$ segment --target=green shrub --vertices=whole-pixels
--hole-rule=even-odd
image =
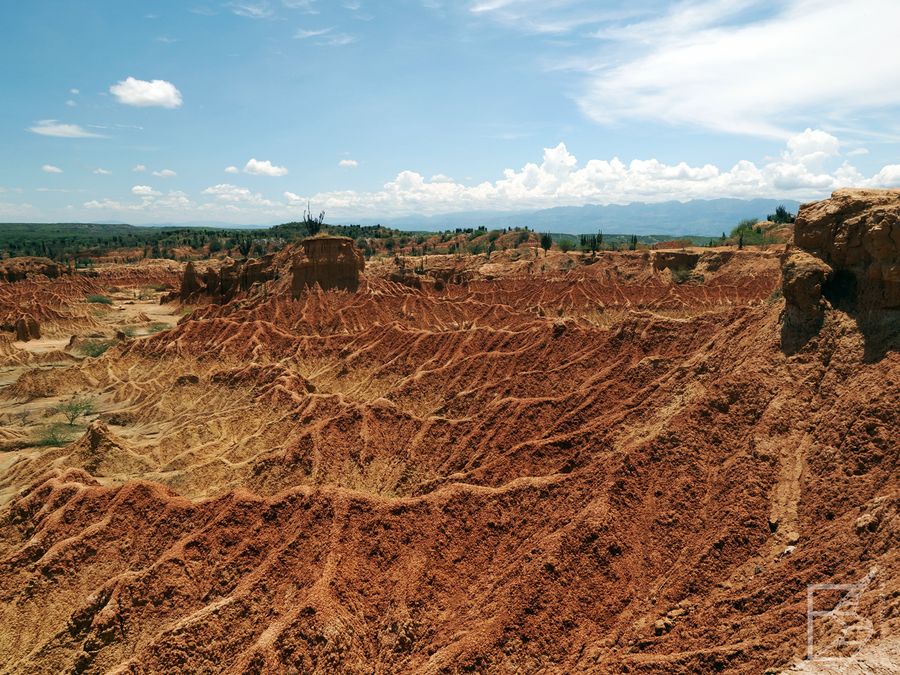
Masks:
[[[161,322],[156,322],[151,324],[148,328],[149,334],[154,334],[168,329],[169,325],[165,323]]]
[[[93,294],[86,297],[86,301],[89,303],[95,303],[99,304],[112,305],[113,303],[112,299],[103,295]]]
[[[113,344],[113,341],[105,340],[91,340],[83,343],[79,348],[82,353],[90,357],[98,357],[105,353]]]
[[[59,403],[51,409],[55,413],[60,413],[66,417],[69,426],[73,426],[78,417],[91,414],[94,410],[94,402],[92,398],[85,396],[76,395],[66,401]]]
[[[67,444],[74,440],[71,427],[68,425],[56,423],[43,427],[33,439],[33,445],[40,447],[59,447]]]

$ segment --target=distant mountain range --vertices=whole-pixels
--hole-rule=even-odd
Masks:
[[[780,205],[784,205],[791,213],[796,213],[800,203],[792,200],[758,199],[747,200],[723,198],[711,200],[673,201],[654,203],[633,203],[626,205],[587,205],[579,207],[558,207],[533,211],[476,211],[427,216],[409,216],[342,220],[341,224],[383,225],[402,230],[437,230],[484,226],[490,229],[527,226],[533,230],[576,234],[601,231],[606,233],[691,235],[714,236],[729,231],[743,219],[753,218],[764,219]]]
[[[588,205],[577,207],[557,207],[539,210],[501,211],[473,211],[431,215],[392,216],[326,220],[335,224],[382,225],[405,231],[433,231],[484,226],[490,229],[526,226],[539,232],[578,234],[602,231],[608,234],[719,236],[723,231],[727,233],[742,220],[750,218],[764,219],[781,204],[794,214],[801,204],[793,200],[761,199],[746,200],[722,198],[712,200],[672,201],[653,203],[633,203],[625,205]],[[149,226],[170,227],[198,227],[256,229],[268,227],[277,223],[238,225],[213,221],[194,221],[175,223],[154,223]]]

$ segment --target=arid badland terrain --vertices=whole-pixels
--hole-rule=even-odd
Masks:
[[[900,661],[900,450],[900,191],[846,191],[800,209],[791,241],[782,245],[583,253],[538,250],[534,241],[490,254],[363,258],[351,240],[323,236],[244,262],[102,264],[85,275],[37,258],[0,260],[0,510],[0,673],[301,672],[895,672]],[[815,647],[846,659],[832,665],[807,660],[807,588],[812,584],[860,584],[841,644],[838,621],[815,623]],[[91,404],[70,426],[62,410],[74,400]]]

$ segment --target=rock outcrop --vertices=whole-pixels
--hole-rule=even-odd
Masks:
[[[784,350],[789,353],[794,353],[821,329],[824,319],[826,304],[822,296],[822,290],[832,271],[830,267],[820,259],[804,251],[794,250],[784,257],[782,269],[782,290],[785,300],[781,339]]]
[[[42,275],[52,279],[59,277],[70,272],[69,268],[62,266],[48,258],[40,257],[15,257],[0,261],[0,281],[4,280],[10,282],[21,281],[37,275]]]
[[[361,251],[356,247],[352,239],[346,237],[325,236],[308,238],[302,242],[300,255],[293,261],[291,291],[294,298],[298,297],[308,288],[318,285],[324,290],[337,289],[355,292],[359,286],[360,276],[364,269],[364,258]]]
[[[200,278],[195,269],[193,262],[188,262],[183,275],[179,295],[182,300],[186,300],[201,292],[204,288]]]
[[[15,326],[16,340],[21,341],[28,341],[34,339],[40,339],[41,335],[40,331],[40,327],[36,319],[30,315],[24,315],[16,321]]]
[[[683,251],[658,251],[653,253],[652,259],[654,270],[661,271],[667,269],[675,271],[680,270],[689,270],[696,267],[701,256],[699,253],[695,253]]]
[[[880,324],[897,324],[896,310],[900,309],[900,190],[867,190],[845,189],[834,192],[831,198],[803,205],[798,214],[795,226],[795,245],[787,250],[782,260],[782,287],[786,304],[782,328],[782,346],[789,354],[795,351],[820,330],[828,306],[841,309],[861,318],[865,323],[877,317]]]
[[[209,267],[202,276],[197,271],[193,263],[188,263],[183,274],[179,291],[165,296],[162,301],[166,302],[176,299],[186,302],[195,301],[202,295],[209,296],[213,301],[221,303],[230,301],[240,292],[249,290],[253,285],[274,279],[278,273],[274,264],[274,256],[270,254],[258,259],[251,259],[244,261],[231,261],[217,269]]]
[[[832,268],[833,273],[822,292],[833,302],[843,302],[864,309],[885,309],[900,308],[900,189],[882,190],[865,190],[845,189],[834,192],[830,199],[803,205],[798,214],[795,226],[795,242],[797,246],[817,256]]]

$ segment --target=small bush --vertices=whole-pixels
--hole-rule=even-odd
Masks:
[[[156,322],[151,324],[148,328],[149,334],[154,334],[168,329],[169,325],[165,323],[161,322]]]
[[[94,410],[94,403],[93,399],[85,396],[79,396],[75,395],[67,401],[61,402],[52,408],[53,412],[62,414],[66,417],[69,426],[73,426],[78,417],[91,414]]]
[[[74,440],[71,427],[63,424],[51,424],[42,428],[33,440],[33,445],[40,447],[58,447],[66,445]]]
[[[93,341],[87,341],[82,344],[79,349],[85,355],[91,357],[98,357],[105,353],[114,343],[111,341],[91,340]]]
[[[89,303],[103,304],[108,305],[112,305],[113,303],[112,299],[106,296],[97,294],[93,294],[86,297],[86,301]]]

